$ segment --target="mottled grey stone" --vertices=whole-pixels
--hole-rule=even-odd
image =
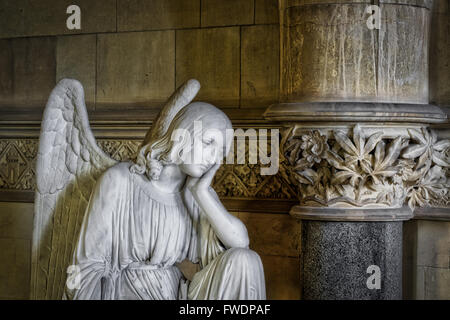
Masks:
[[[302,229],[302,246],[303,250],[301,262],[303,274],[303,299],[340,299],[344,300],[351,299],[377,300],[386,299],[402,299],[402,222],[336,222],[304,221]],[[366,283],[371,274],[367,273],[367,268],[372,265],[377,265],[381,271],[381,289],[368,289]]]

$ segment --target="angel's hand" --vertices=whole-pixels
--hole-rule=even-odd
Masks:
[[[230,214],[223,205],[215,192],[210,186],[214,176],[221,164],[217,164],[201,177],[196,179],[191,179],[187,182],[188,188],[191,192],[193,197],[200,208],[200,214],[208,220],[218,238],[226,248],[232,248],[236,247],[243,248],[247,248],[249,243],[247,230],[244,224],[236,217]]]
[[[200,271],[200,267],[198,263],[194,264],[194,263],[187,259],[186,259],[181,262],[175,264],[177,268],[181,271],[183,275],[187,280],[192,281],[193,278],[195,274],[199,271]]]
[[[187,186],[191,191],[193,193],[198,193],[203,191],[207,191],[211,184],[213,180],[215,174],[219,168],[221,164],[215,164],[214,166],[210,168],[207,172],[203,174],[203,176],[199,178],[189,177],[187,181]]]

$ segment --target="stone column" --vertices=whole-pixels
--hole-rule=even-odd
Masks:
[[[436,135],[428,128],[430,124],[445,122],[446,116],[441,109],[428,103],[428,47],[431,0],[377,0],[381,20],[378,28],[375,20],[368,21],[373,11],[365,12],[374,2],[355,0],[332,4],[317,0],[280,0],[280,103],[270,106],[265,113],[266,118],[280,123],[285,127],[281,145],[282,161],[286,162],[287,171],[281,172],[286,182],[296,186],[299,194],[299,204],[291,209],[290,214],[303,221],[301,263],[304,299],[402,299],[402,221],[412,218],[414,208],[432,205],[440,201],[448,201],[447,169],[450,140],[436,142]],[[381,281],[378,289],[377,278]]]

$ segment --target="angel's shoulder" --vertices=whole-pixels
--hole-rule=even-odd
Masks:
[[[133,164],[129,162],[119,162],[106,170],[103,174],[101,178],[101,180],[105,183],[113,183],[113,185],[121,184],[125,182],[129,179],[131,174],[130,170],[130,166]]]

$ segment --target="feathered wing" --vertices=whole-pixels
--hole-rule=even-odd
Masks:
[[[70,79],[63,79],[57,85],[52,92],[46,105],[42,121],[36,171],[37,188],[35,195],[35,211],[32,256],[31,299],[61,299],[67,276],[67,268],[72,260],[73,250],[78,239],[78,235],[90,196],[97,179],[105,170],[116,163],[97,146],[96,141],[90,128],[84,98],[84,91],[82,86],[78,81]]]
[[[194,79],[190,79],[177,89],[168,100],[164,106],[161,110],[151,128],[147,133],[145,138],[142,145],[144,145],[161,137],[166,133],[170,124],[177,113],[194,99],[200,89],[200,83]]]

